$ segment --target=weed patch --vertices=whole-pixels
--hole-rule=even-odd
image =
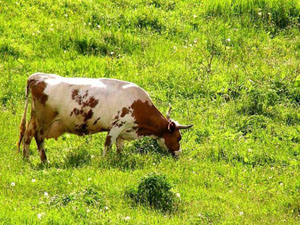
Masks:
[[[79,192],[72,192],[68,194],[55,195],[48,200],[48,205],[51,207],[64,207],[70,204],[73,205],[78,205],[83,204],[87,206],[88,207],[92,207],[100,209],[102,209],[106,206],[106,202],[103,194],[100,193],[93,188],[89,187]]]
[[[168,181],[164,175],[151,174],[143,178],[137,188],[137,189],[132,188],[127,190],[125,193],[125,196],[130,198],[136,203],[144,205],[154,209],[160,210],[164,212],[172,212],[178,208],[178,201],[176,198],[175,194],[172,190],[172,185]]]
[[[64,161],[64,166],[67,167],[78,167],[89,164],[91,161],[91,157],[90,153],[86,150],[82,149],[78,149],[78,150],[74,152],[70,152],[65,156]]]

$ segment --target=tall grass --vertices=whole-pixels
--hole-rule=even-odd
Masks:
[[[249,17],[253,23],[262,22],[271,25],[273,25],[278,28],[285,28],[289,26],[295,25],[299,25],[300,19],[300,5],[299,1],[295,0],[288,1],[282,0],[218,0],[214,1],[204,1],[204,5],[206,12],[207,16],[220,16],[228,20],[233,17],[238,17],[242,18]]]

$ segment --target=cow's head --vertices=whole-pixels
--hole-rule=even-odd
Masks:
[[[180,144],[181,136],[180,129],[187,129],[192,127],[194,125],[181,125],[179,124],[175,121],[170,118],[171,107],[170,107],[167,113],[167,118],[168,122],[167,126],[161,136],[161,137],[158,138],[158,144],[164,149],[169,150],[171,154],[175,157],[177,157],[180,155],[181,151]]]

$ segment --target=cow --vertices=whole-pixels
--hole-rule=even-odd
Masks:
[[[136,84],[115,79],[103,78],[68,78],[53,74],[39,73],[34,73],[27,79],[25,107],[20,126],[20,136],[17,144],[18,152],[20,152],[20,146],[23,139],[23,158],[29,158],[29,146],[33,137],[35,138],[41,161],[46,163],[47,159],[44,147],[44,139],[57,138],[65,133],[75,134],[81,136],[105,131],[108,132],[104,145],[103,158],[115,143],[119,154],[120,154],[125,140],[129,141],[145,136],[150,136],[157,139],[159,145],[163,148],[170,151],[177,158],[181,151],[179,143],[181,139],[180,129],[188,129],[194,125],[181,125],[170,118],[170,108],[165,118],[154,105],[148,93]],[[30,121],[26,124],[26,117],[28,105],[28,99],[30,92],[32,96]]]

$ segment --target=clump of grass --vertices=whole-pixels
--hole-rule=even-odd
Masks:
[[[227,19],[231,18],[235,16],[243,18],[250,18],[252,23],[262,22],[273,26],[280,29],[285,28],[289,26],[298,24],[300,20],[300,6],[297,0],[293,0],[289,1],[281,0],[249,0],[245,1],[231,0],[220,0],[216,1],[205,1],[206,13],[209,16],[218,16]]]
[[[68,167],[79,167],[86,164],[89,164],[91,160],[91,156],[89,152],[87,150],[83,149],[78,149],[77,151],[68,153],[65,157],[65,166]]]
[[[11,56],[17,58],[20,56],[20,52],[15,48],[7,43],[0,43],[0,57],[1,57]]]
[[[247,135],[248,133],[252,133],[252,132],[257,130],[260,129],[265,129],[267,125],[267,120],[264,116],[260,115],[252,115],[243,120],[241,124],[240,125],[237,130],[240,132],[242,132],[243,135]]]
[[[148,206],[153,209],[160,210],[164,212],[172,212],[178,208],[178,201],[176,198],[175,193],[171,190],[172,186],[166,178],[166,176],[162,175],[154,174],[150,174],[142,179],[136,190],[133,188],[129,189],[125,192],[125,196],[131,198],[135,203],[143,205]]]
[[[105,32],[100,35],[94,36],[96,35],[91,35],[92,37],[85,35],[75,35],[71,34],[65,37],[61,40],[61,47],[64,49],[68,49],[72,48],[80,54],[89,56],[93,55],[98,56],[105,56],[118,57],[122,54],[131,54],[135,51],[141,49],[140,41],[139,39],[129,34],[118,34],[109,32]]]
[[[55,195],[49,199],[48,204],[52,207],[63,207],[72,204],[76,205],[77,204],[84,204],[87,206],[89,206],[101,209],[101,208],[105,207],[105,200],[103,196],[97,191],[93,188],[89,187],[81,191],[73,192],[72,192],[68,194]]]
[[[99,166],[103,168],[103,167],[106,168],[108,167],[117,168],[123,171],[141,169],[143,169],[146,164],[148,163],[149,158],[145,158],[145,157],[138,154],[134,154],[126,152],[124,152],[120,155],[114,152],[110,155],[110,156],[100,162]]]
[[[148,137],[145,137],[139,140],[134,142],[132,147],[131,147],[134,152],[137,152],[142,154],[157,153],[164,155],[167,155],[168,153],[167,151],[162,149],[158,144],[157,141],[152,138]]]

